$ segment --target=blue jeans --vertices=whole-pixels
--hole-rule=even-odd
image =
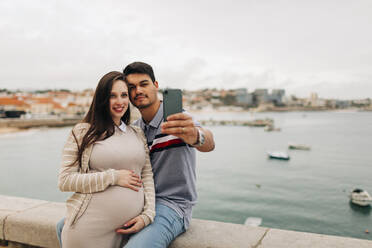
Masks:
[[[127,244],[122,248],[166,248],[174,239],[185,231],[183,218],[178,215],[174,210],[167,206],[162,204],[156,203],[156,216],[153,223],[147,226],[139,232],[130,236]]]
[[[153,223],[152,223],[139,232],[130,236],[127,244],[122,248],[166,248],[174,239],[185,231],[183,218],[178,215],[174,210],[162,204],[156,203],[156,216]],[[58,222],[56,227],[57,231],[57,236],[60,243],[60,247],[62,247],[61,240],[61,235],[64,224],[64,218]]]
[[[62,246],[62,242],[61,237],[63,226],[64,226],[65,218],[63,218],[57,223],[56,228],[57,236],[60,246],[61,248]]]

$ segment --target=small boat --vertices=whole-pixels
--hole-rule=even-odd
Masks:
[[[257,227],[261,225],[262,221],[262,218],[254,217],[249,217],[245,220],[244,225],[249,226]]]
[[[312,147],[302,144],[289,144],[288,148],[294,150],[310,150],[311,148]]]
[[[279,128],[275,128],[274,125],[267,125],[264,127],[264,131],[270,132],[271,131],[281,131],[281,129]]]
[[[287,153],[283,152],[268,152],[268,155],[270,159],[288,160],[290,159],[289,155]]]
[[[362,206],[369,206],[372,202],[372,198],[367,191],[360,189],[357,188],[352,191],[349,196],[351,200],[351,202],[357,205]]]

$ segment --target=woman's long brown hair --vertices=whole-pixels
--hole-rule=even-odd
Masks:
[[[88,112],[84,118],[82,122],[85,123],[89,123],[90,127],[87,132],[84,136],[80,145],[74,132],[72,133],[78,145],[78,156],[74,163],[79,162],[80,167],[82,164],[82,155],[86,147],[87,147],[97,141],[106,139],[114,134],[115,126],[110,113],[110,103],[109,103],[112,87],[114,82],[118,80],[124,81],[123,75],[121,72],[113,71],[104,75],[100,80],[98,84],[91,104]],[[124,123],[128,125],[130,121],[130,111],[129,106],[127,110],[121,119]]]

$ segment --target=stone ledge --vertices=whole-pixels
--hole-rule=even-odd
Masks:
[[[218,248],[227,248],[250,247],[254,247],[260,240],[268,230],[267,228],[257,227],[249,227],[238,224],[226,223],[196,219],[193,219],[187,232],[179,236],[170,246],[170,248],[205,248],[209,247]]]
[[[36,207],[40,205],[48,203],[47,201],[31,199],[27,198],[16,197],[6,196],[0,195],[0,239],[4,239],[4,232],[5,222],[10,216],[26,210],[32,208]]]
[[[261,227],[249,227],[237,224],[219,222],[193,219],[188,231],[177,238],[170,246],[170,248],[237,248],[241,247],[260,248],[330,248],[348,248],[352,247],[365,248],[372,248],[372,241],[341,237],[307,233],[265,228]],[[24,198],[4,196],[0,195],[0,232],[0,237],[4,242],[0,242],[0,247],[17,248],[46,247],[57,248],[59,247],[56,235],[56,223],[64,216],[65,210],[65,204]],[[9,246],[5,246],[7,240]]]
[[[65,203],[56,203],[50,202],[34,208],[28,209],[17,214],[8,217],[5,223],[4,233],[6,240],[15,241],[20,243],[43,247],[58,247],[58,240],[56,234],[56,223],[64,216],[65,210]]]
[[[259,248],[311,248],[354,248],[372,248],[372,241],[365,240],[359,239],[336,236],[299,232],[285,230],[275,229],[271,229],[263,240]]]

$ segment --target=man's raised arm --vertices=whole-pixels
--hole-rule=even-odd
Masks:
[[[185,113],[179,113],[171,115],[167,118],[167,122],[162,123],[162,133],[176,136],[182,139],[186,143],[193,146],[198,150],[202,152],[208,152],[214,150],[215,146],[213,135],[211,131],[196,125],[192,118],[189,114]]]

